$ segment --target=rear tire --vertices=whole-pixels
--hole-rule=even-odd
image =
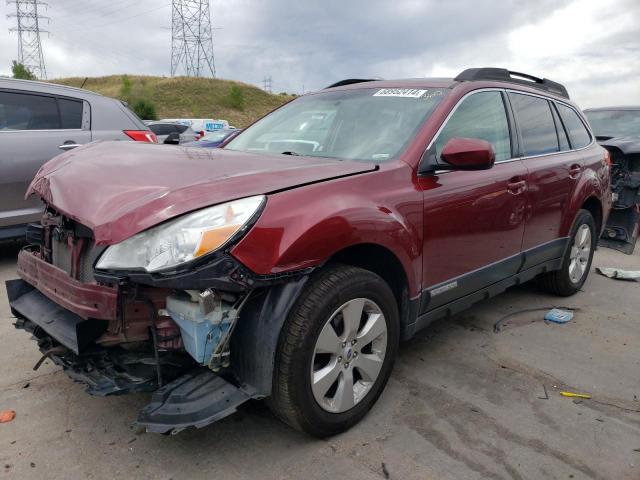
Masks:
[[[580,290],[587,278],[589,273],[597,240],[595,222],[592,215],[589,211],[581,209],[578,213],[570,234],[568,247],[559,270],[543,274],[537,280],[540,287],[550,293],[560,296],[571,296]]]
[[[335,264],[327,267],[311,279],[296,302],[282,328],[276,353],[272,395],[269,399],[269,406],[279,418],[294,428],[321,438],[345,431],[363,418],[376,401],[387,383],[397,352],[399,340],[399,316],[395,297],[386,282],[373,272],[350,266]]]

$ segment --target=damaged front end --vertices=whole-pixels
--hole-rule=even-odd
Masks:
[[[151,432],[176,433],[190,426],[203,427],[231,413],[242,403],[251,398],[262,398],[270,393],[271,372],[279,328],[287,311],[306,278],[305,271],[298,276],[261,278],[250,272],[225,251],[210,255],[189,269],[168,274],[105,272],[93,268],[106,247],[96,245],[90,229],[48,207],[40,225],[29,226],[28,245],[18,255],[18,279],[6,282],[9,304],[16,319],[15,326],[32,334],[43,355],[36,368],[47,358],[62,367],[71,378],[87,385],[88,394],[101,396],[154,391],[151,403],[141,411],[137,423]],[[286,294],[275,294],[274,288]],[[234,334],[239,323],[243,326]]]
[[[612,164],[611,179],[611,188],[613,199],[612,209],[600,241],[601,245],[621,251],[627,254],[632,254],[639,234],[640,226],[640,138],[634,137],[620,137],[603,139],[599,137],[600,144],[610,152]]]

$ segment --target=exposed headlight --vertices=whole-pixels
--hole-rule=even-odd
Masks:
[[[108,247],[96,264],[97,269],[143,269],[149,272],[170,268],[197,258],[221,248],[244,227],[261,207],[266,197],[261,195],[242,199],[199,210],[170,221],[137,234],[117,244]]]

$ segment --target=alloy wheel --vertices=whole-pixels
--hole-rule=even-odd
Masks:
[[[356,298],[347,302],[337,309],[329,318],[322,329],[315,344],[311,366],[311,388],[316,401],[323,410],[333,413],[341,413],[351,409],[363,399],[375,384],[383,365],[387,346],[387,329],[386,320],[379,306],[374,302],[365,298]]]
[[[570,254],[569,260],[570,260],[568,272],[569,273],[569,277],[574,284],[576,284],[580,282],[585,274],[588,266],[591,250],[591,230],[587,224],[582,224],[576,232]]]

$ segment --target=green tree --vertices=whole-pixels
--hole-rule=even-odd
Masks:
[[[132,109],[136,114],[140,118],[146,120],[156,120],[157,118],[156,110],[155,105],[151,101],[143,99],[139,99],[133,104]]]
[[[244,110],[244,97],[242,89],[238,85],[233,85],[229,93],[229,105],[233,108],[239,110]]]
[[[36,80],[36,76],[26,67],[21,63],[19,63],[14,60],[12,63],[12,72],[13,78],[17,79]]]

